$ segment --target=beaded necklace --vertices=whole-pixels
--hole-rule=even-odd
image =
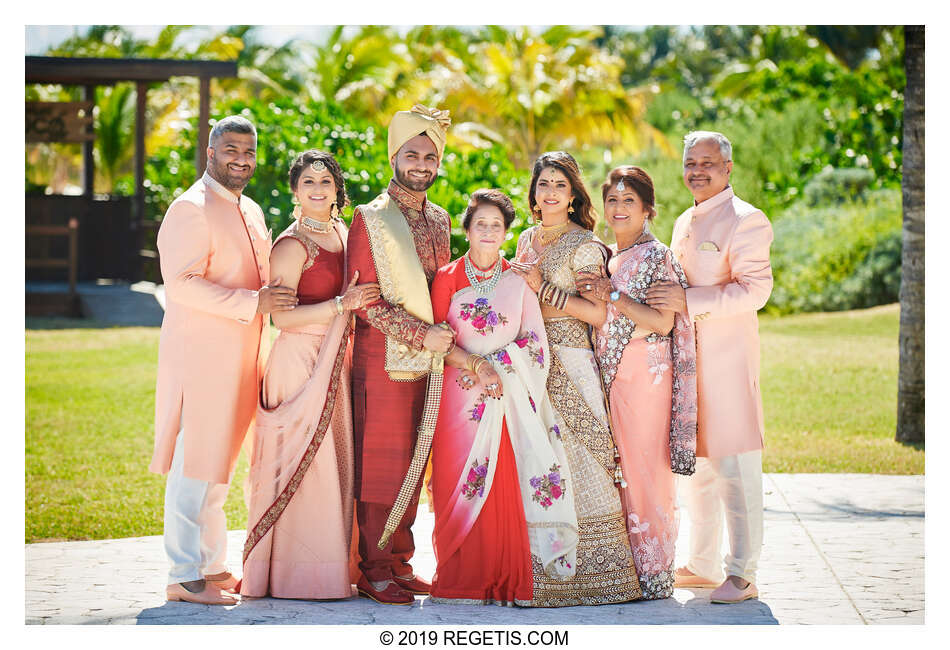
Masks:
[[[500,280],[502,268],[501,260],[496,261],[491,276],[484,280],[478,280],[479,274],[477,268],[471,260],[467,252],[464,257],[465,274],[477,296],[486,297],[492,293]]]

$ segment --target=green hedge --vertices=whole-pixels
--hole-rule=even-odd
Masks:
[[[775,284],[766,311],[782,314],[798,312],[829,311],[863,308],[897,301],[899,296],[901,260],[901,196],[898,190],[879,190],[868,194],[867,200],[858,200],[830,206],[808,207],[802,201],[784,213],[774,224],[774,239],[771,258]]]
[[[343,212],[348,222],[355,206],[369,201],[383,190],[391,177],[385,127],[366,120],[352,117],[333,104],[315,102],[299,103],[288,97],[271,103],[233,102],[216,107],[215,115],[242,114],[255,124],[259,137],[257,169],[245,192],[262,206],[269,225],[277,234],[289,224],[292,205],[287,172],[294,158],[305,149],[318,148],[331,152],[342,166],[352,205]],[[438,179],[429,192],[430,199],[448,210],[453,218],[452,244],[454,257],[468,250],[459,219],[473,190],[484,187],[496,187],[509,194],[516,206],[517,217],[504,248],[508,255],[513,255],[518,233],[526,226],[528,171],[516,171],[504,149],[496,145],[490,149],[468,151],[447,147]],[[196,175],[194,161],[195,121],[182,132],[182,141],[192,143],[185,149],[162,148],[150,157],[146,169],[150,218],[160,219],[173,199],[192,183]]]

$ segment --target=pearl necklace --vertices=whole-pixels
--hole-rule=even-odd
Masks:
[[[492,293],[500,280],[502,268],[500,257],[495,264],[491,276],[482,281],[478,280],[478,273],[477,268],[471,260],[467,252],[464,257],[465,274],[477,296],[486,297]]]

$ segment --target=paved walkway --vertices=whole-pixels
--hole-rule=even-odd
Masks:
[[[306,601],[250,599],[229,608],[165,602],[163,595],[167,568],[160,537],[26,545],[26,624],[242,624],[433,625],[456,624],[500,625],[753,624],[924,624],[924,476],[771,474],[765,477],[765,539],[758,579],[760,599],[733,605],[709,604],[709,590],[676,589],[672,599],[610,606],[540,609],[438,605],[419,597],[413,607],[384,606],[356,597],[343,601]],[[429,543],[433,521],[429,512],[420,512],[415,529],[419,547],[415,566],[421,575],[431,576],[435,563]],[[244,531],[229,533],[229,564],[238,569]],[[677,547],[679,563],[685,556],[689,532],[685,516]]]

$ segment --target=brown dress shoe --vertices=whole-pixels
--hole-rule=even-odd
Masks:
[[[204,576],[205,580],[219,589],[228,593],[234,594],[239,593],[241,581],[237,579],[229,572],[226,571],[218,574]]]
[[[415,601],[414,596],[393,582],[388,582],[385,588],[381,590],[375,589],[372,584],[362,575],[357,583],[357,589],[360,596],[369,598],[381,604],[398,605],[412,605]]]
[[[203,590],[196,593],[191,592],[186,589],[179,583],[168,585],[166,589],[166,599],[169,601],[185,601],[199,604],[214,605],[235,605],[238,601],[233,597],[228,595],[222,594],[220,589],[216,587],[210,582],[206,582]]]
[[[404,590],[413,594],[428,595],[431,590],[431,583],[428,582],[416,575],[405,578],[394,575],[394,582]]]

